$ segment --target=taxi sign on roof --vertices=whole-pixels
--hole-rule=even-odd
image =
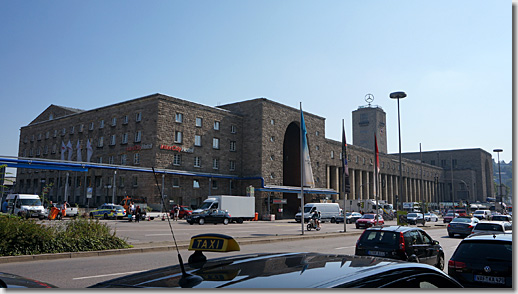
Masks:
[[[190,243],[188,250],[219,252],[241,251],[239,245],[232,237],[226,235],[220,234],[201,234],[192,237]]]

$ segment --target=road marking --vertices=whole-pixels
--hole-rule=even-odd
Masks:
[[[347,249],[351,248],[355,248],[355,246],[345,246],[347,247],[343,247],[333,248],[336,250]]]
[[[83,277],[73,278],[73,280],[78,280],[87,279],[96,278],[112,276],[120,275],[124,275],[138,273],[143,272],[148,270],[139,270],[141,271],[136,271],[121,273],[116,273],[101,275],[91,276]]]

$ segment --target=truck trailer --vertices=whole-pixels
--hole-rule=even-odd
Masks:
[[[205,210],[214,209],[218,209],[226,211],[230,214],[232,223],[233,222],[241,223],[246,220],[251,220],[255,218],[255,197],[242,196],[222,195],[216,196],[210,196],[202,203],[201,207],[193,211],[193,214],[200,213]]]

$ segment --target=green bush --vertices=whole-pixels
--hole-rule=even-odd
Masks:
[[[50,222],[45,225],[31,219],[24,219],[16,216],[0,215],[0,252],[0,256],[29,255],[48,253],[73,252],[102,250],[126,248],[132,247],[126,241],[116,236],[106,224],[102,224],[97,220],[91,220],[84,218],[79,218],[68,221],[62,221]]]

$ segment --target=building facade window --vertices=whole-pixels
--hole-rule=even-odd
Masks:
[[[195,126],[198,127],[202,127],[202,118],[200,117],[196,117],[196,119]]]
[[[111,122],[111,126],[116,126],[117,120],[117,118],[115,117],[113,117]]]
[[[101,137],[99,137],[98,142],[98,147],[103,147],[104,143],[104,139],[101,135]]]
[[[201,135],[195,135],[195,140],[194,145],[197,146],[201,146]]]
[[[128,142],[128,133],[124,133],[123,135],[122,133],[121,144],[127,144]]]
[[[175,131],[174,136],[174,142],[177,143],[182,143],[182,132],[180,131]]]
[[[172,186],[175,187],[175,188],[180,187],[179,180],[180,179],[176,177],[172,179]]]
[[[237,127],[235,125],[231,125],[231,133],[233,134],[237,133]]]
[[[219,130],[220,128],[220,122],[219,121],[215,121],[214,124],[214,130]]]
[[[139,165],[140,163],[140,155],[139,153],[135,153],[134,156],[134,163],[135,165]]]
[[[216,180],[212,180],[212,189],[218,189],[218,181]]]
[[[79,128],[78,132],[81,133],[84,131],[84,124],[80,124],[79,127]]]
[[[236,141],[230,141],[230,151],[236,151]]]
[[[111,135],[110,138],[110,145],[112,146],[116,144],[116,135]]]
[[[194,167],[201,167],[201,158],[197,156],[195,157],[194,158]]]
[[[219,149],[219,138],[213,138],[213,149]]]
[[[229,170],[231,171],[235,171],[236,165],[235,161],[234,160],[230,160],[229,163]]]
[[[109,156],[108,159],[108,164],[114,164],[114,156]]]
[[[175,154],[173,160],[173,165],[181,165],[181,155],[179,154]]]
[[[193,188],[200,188],[199,180],[195,179],[193,181]]]
[[[219,170],[219,160],[218,158],[214,158],[213,161],[213,169],[217,170],[218,168]]]
[[[92,131],[90,130],[94,130],[95,125],[94,122],[91,122],[89,126],[89,130]]]
[[[126,154],[122,154],[120,158],[120,164],[122,165],[126,165],[127,157],[127,155]]]
[[[135,134],[135,137],[134,142],[141,142],[141,135],[142,135],[141,131],[137,131]]]
[[[138,122],[140,122],[142,120],[142,116],[141,112],[137,112],[139,113],[136,113],[135,117],[135,121]]]
[[[175,122],[179,123],[183,123],[183,114],[181,113],[176,113],[175,118]]]
[[[331,154],[331,159],[334,159],[334,152],[332,149]]]
[[[128,115],[124,115],[126,116],[123,116],[123,124],[128,124],[129,118],[128,120]]]
[[[99,129],[103,129],[104,127],[104,120],[101,120],[99,125]]]

